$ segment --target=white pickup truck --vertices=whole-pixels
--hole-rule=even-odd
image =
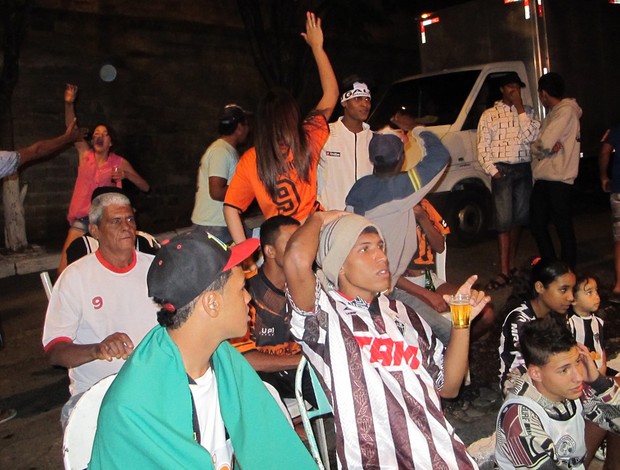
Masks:
[[[381,129],[401,106],[414,110],[417,116],[426,118],[435,123],[425,126],[438,135],[451,154],[450,165],[429,197],[441,210],[457,240],[464,243],[474,241],[488,228],[490,212],[490,178],[482,169],[477,159],[476,142],[476,132],[479,119],[483,111],[492,106],[495,101],[501,98],[497,78],[507,72],[517,72],[527,86],[523,93],[524,104],[532,106],[532,96],[524,64],[518,61],[508,61],[461,68],[441,72],[418,75],[402,79],[392,84],[373,112],[370,121],[372,129]]]
[[[498,74],[514,70],[527,85],[522,94],[525,104],[533,105],[537,118],[544,116],[537,94],[537,79],[548,71],[558,72],[566,79],[566,95],[576,98],[582,109],[580,174],[575,184],[575,203],[605,196],[600,189],[596,159],[602,136],[607,129],[620,121],[620,36],[617,29],[620,24],[620,3],[603,0],[538,0],[526,2],[503,2],[496,0],[471,0],[463,3],[435,11],[419,20],[418,32],[421,74],[400,80],[391,85],[383,99],[377,103],[369,122],[374,130],[382,128],[400,104],[411,107],[421,116],[429,116],[436,120],[429,128],[441,138],[452,154],[452,162],[440,183],[430,196],[441,210],[457,240],[464,242],[476,240],[489,226],[489,179],[479,166],[476,156],[476,130],[480,114],[500,97],[496,79]]]

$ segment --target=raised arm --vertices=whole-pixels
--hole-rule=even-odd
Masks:
[[[18,149],[18,153],[20,154],[20,166],[24,164],[38,159],[54,153],[60,150],[67,145],[81,139],[86,130],[80,130],[76,125],[75,117],[69,124],[64,134],[55,138],[46,140],[39,141],[25,148]]]
[[[373,177],[369,176],[363,177],[355,183],[346,198],[346,206],[356,213],[368,217],[370,211],[380,206],[390,204],[381,209],[383,215],[392,212],[407,212],[412,207],[419,203],[432,188],[440,177],[450,160],[450,156],[448,151],[436,135],[420,126],[413,133],[423,140],[426,151],[424,158],[412,169],[386,178],[386,183],[381,191],[372,191]]]
[[[66,84],[64,95],[65,109],[65,123],[68,127],[76,118],[75,109],[75,100],[77,96],[78,86],[71,84]],[[79,153],[80,163],[83,155],[88,151],[88,145],[83,137],[75,141],[75,146]]]
[[[321,229],[330,222],[349,213],[341,211],[330,211],[326,212],[315,212],[293,235],[288,242],[284,258],[284,270],[289,293],[293,301],[299,309],[310,312],[315,310],[316,289],[315,275],[313,269],[313,265],[318,249]]]
[[[243,226],[241,218],[240,212],[237,208],[227,205],[223,205],[223,211],[224,217],[229,231],[234,243],[238,244],[246,240],[245,232]]]
[[[307,12],[306,23],[306,32],[301,34],[311,49],[318,69],[323,95],[321,99],[315,108],[317,112],[325,116],[328,121],[338,100],[338,84],[332,67],[328,57],[323,48],[323,32],[321,26],[321,19],[317,17],[311,12]]]

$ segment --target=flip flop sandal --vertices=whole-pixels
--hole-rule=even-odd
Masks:
[[[503,273],[499,273],[496,278],[491,280],[486,284],[485,289],[487,291],[493,291],[501,289],[511,284],[512,280],[512,276]]]

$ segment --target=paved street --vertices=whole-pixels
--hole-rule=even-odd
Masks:
[[[0,469],[62,469],[61,446],[61,431],[58,419],[61,406],[68,397],[66,371],[48,366],[43,356],[40,341],[46,305],[46,298],[37,274],[23,276],[15,276],[0,280],[0,318],[7,344],[4,350],[0,351],[0,406],[9,406],[17,409],[19,414],[17,418],[0,426]],[[473,348],[471,359],[479,365],[472,368],[472,386],[464,391],[462,399],[447,405],[448,416],[454,423],[460,436],[468,444],[492,432],[496,412],[499,402],[494,394],[497,386],[493,379],[497,367],[496,359],[483,346]],[[577,217],[580,267],[584,267],[600,276],[605,284],[612,281],[612,243],[608,212],[598,212],[593,214],[582,214]],[[496,263],[496,242],[490,238],[472,247],[465,248],[450,246],[448,254],[448,276],[453,283],[463,281],[471,272],[477,272],[483,284],[498,271]],[[523,261],[534,253],[533,241],[527,232],[523,240],[521,255]],[[507,289],[494,293],[495,306],[502,306],[508,293]],[[620,349],[618,343],[619,331],[609,331],[606,336],[616,338],[615,348]],[[490,370],[488,374],[475,374],[482,369]]]

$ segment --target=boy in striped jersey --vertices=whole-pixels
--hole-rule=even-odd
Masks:
[[[521,352],[527,369],[526,374],[514,368],[506,384],[509,393],[499,412],[497,424],[496,460],[501,470],[527,469],[538,470],[553,468],[562,469],[585,470],[593,456],[587,454],[584,416],[598,425],[617,433],[620,429],[620,413],[618,407],[620,392],[618,383],[600,374],[586,347],[577,343],[563,320],[553,316],[548,316],[524,323],[519,339]],[[609,464],[618,462],[617,455],[608,456]],[[617,452],[617,447],[611,451]]]
[[[414,311],[397,301],[388,298],[382,293],[389,289],[391,276],[380,230],[365,218],[351,213],[330,211],[314,213],[290,239],[284,259],[288,293],[293,306],[292,331],[318,375],[334,412],[336,431],[336,448],[339,467],[347,469],[390,469],[403,468],[434,469],[463,469],[478,468],[442,412],[440,397],[456,397],[466,372],[468,359],[469,328],[454,330],[447,351],[428,326]],[[472,293],[472,319],[490,299],[480,292],[470,290],[477,277],[472,275],[459,290]],[[319,267],[316,276],[312,269],[315,258]]]

